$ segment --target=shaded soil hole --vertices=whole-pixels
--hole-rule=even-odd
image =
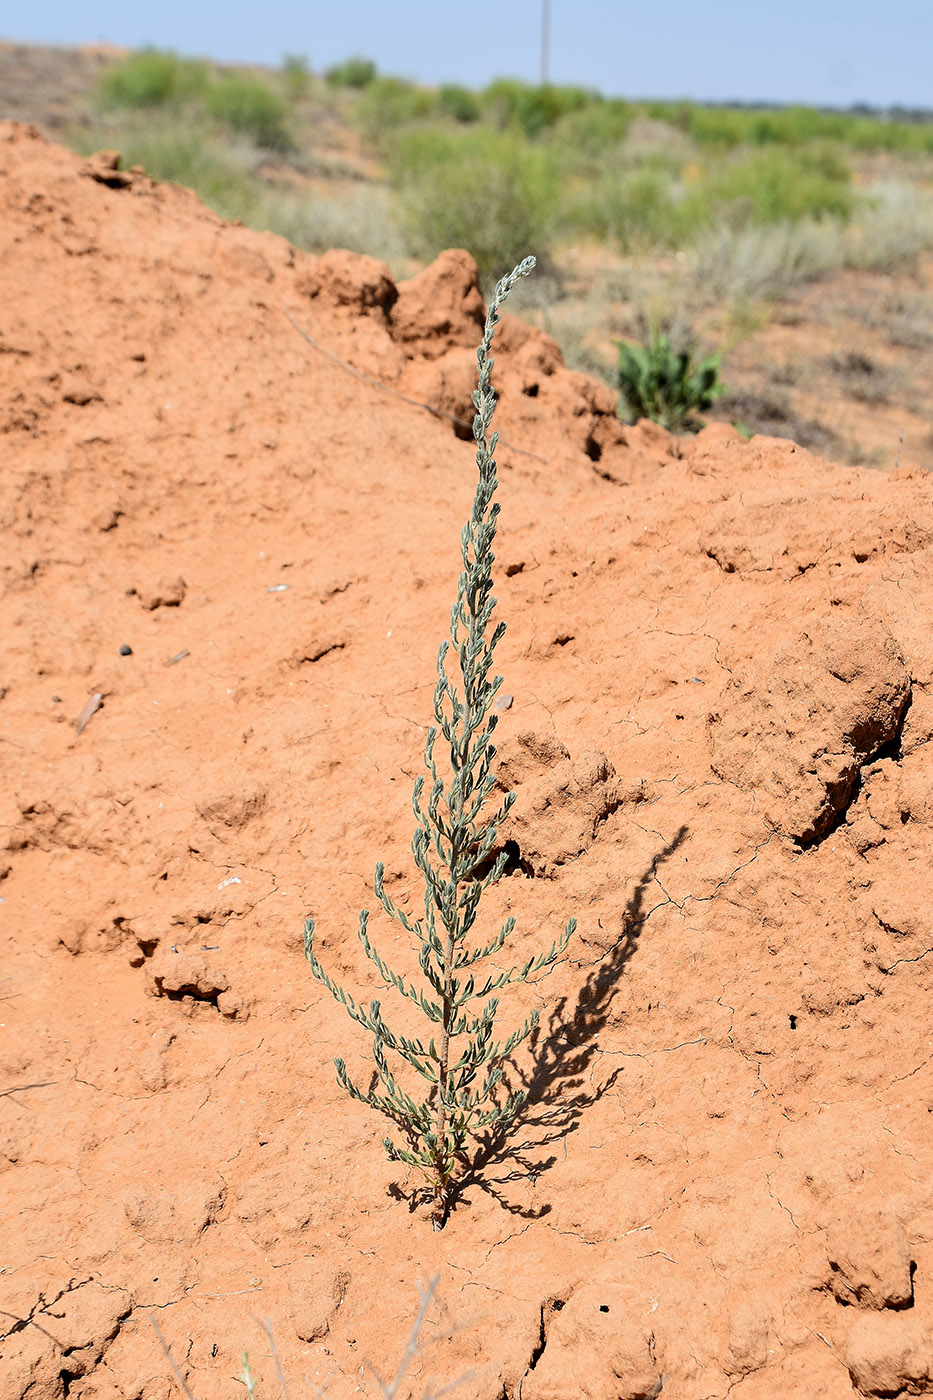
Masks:
[[[912,699],[912,693],[908,698],[894,734],[874,752],[866,762],[866,766],[879,761],[888,760],[900,762],[903,756],[903,749],[902,738],[905,721],[911,707]]]
[[[484,861],[475,866],[469,876],[474,880],[482,880],[489,874],[495,862],[504,851],[506,858],[502,875],[506,876],[518,873],[528,878],[533,878],[534,873],[532,865],[523,857],[518,844],[514,839],[510,839],[505,842],[504,846],[491,852]]]
[[[207,991],[194,983],[186,984],[174,989],[165,988],[161,978],[157,978],[156,983],[158,990],[158,995],[174,1002],[180,1002],[190,998],[191,1000],[209,1004],[219,1010],[218,999],[223,989],[218,988]]]
[[[602,454],[602,448],[599,442],[591,434],[587,436],[584,445],[584,449],[589,459],[594,462],[600,461]]]
[[[798,838],[797,843],[801,849],[810,849],[821,844],[833,835],[846,823],[849,811],[857,801],[862,789],[862,773],[876,763],[887,760],[900,762],[903,756],[903,729],[912,704],[912,691],[909,692],[893,733],[865,758],[860,767],[851,788],[828,822],[822,824],[819,830],[811,836]],[[910,817],[901,813],[902,822]],[[832,795],[831,787],[827,792]]]
[[[142,967],[145,961],[151,958],[157,949],[159,942],[158,938],[148,939],[136,935],[136,941],[138,949],[138,953],[131,955],[129,961],[131,967]]]

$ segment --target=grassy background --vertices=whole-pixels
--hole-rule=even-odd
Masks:
[[[221,212],[285,233],[312,249],[324,248],[331,227],[364,223],[348,245],[373,249],[374,224],[385,221],[383,241],[393,256],[427,260],[447,246],[469,247],[487,280],[533,245],[539,257],[558,264],[562,248],[595,242],[623,255],[698,254],[705,270],[711,247],[753,246],[767,255],[770,286],[850,262],[860,241],[845,230],[870,225],[876,262],[908,256],[933,242],[933,220],[926,200],[933,168],[933,122],[908,122],[802,108],[762,111],[659,102],[631,103],[574,87],[536,87],[503,78],[476,92],[457,86],[428,88],[378,73],[370,60],[353,58],[322,77],[311,73],[302,59],[291,55],[277,72],[225,70],[160,51],[144,51],[112,63],[97,83],[84,124],[71,137],[88,151],[106,139],[121,145],[126,163],[142,163],[153,176],[188,183]],[[346,200],[347,190],[302,189],[299,179],[285,201],[273,163],[285,161],[299,177],[338,175],[319,156],[326,123],[342,123],[376,164],[364,182],[381,190],[376,220],[363,198]],[[296,191],[311,205],[328,200],[348,204],[340,217],[333,208],[319,220],[295,207]],[[893,206],[889,191],[892,181],[916,191],[912,204],[901,195],[887,234],[885,212]],[[903,219],[907,212],[912,231],[904,244]]]
[[[531,250],[540,260],[534,285],[522,290],[522,313],[554,334],[569,364],[614,381],[615,339],[641,337],[647,324],[670,335],[673,345],[723,353],[726,382],[744,344],[793,315],[788,303],[849,270],[899,279],[888,310],[860,307],[863,324],[881,320],[890,345],[911,345],[925,365],[931,348],[929,291],[914,272],[933,243],[933,121],[794,107],[776,110],[701,106],[690,102],[631,102],[575,87],[538,87],[502,78],[477,91],[454,85],[431,88],[379,73],[369,59],[354,57],[325,74],[314,73],[301,56],[287,56],[279,69],[231,69],[157,50],[116,59],[99,56],[80,96],[69,89],[67,113],[55,117],[55,133],[84,153],[111,146],[152,175],[189,186],[222,215],[275,231],[312,252],[340,245],[384,259],[396,276],[407,276],[445,247],[464,246],[476,257],[488,293],[494,278]],[[761,387],[757,404],[742,385],[734,417],[805,440],[808,427],[780,406],[812,384],[817,402],[819,373]],[[813,430],[813,444],[858,461],[866,455],[856,442],[822,438]],[[833,387],[848,392],[853,377],[833,370]],[[910,412],[925,410],[928,385],[912,398]]]

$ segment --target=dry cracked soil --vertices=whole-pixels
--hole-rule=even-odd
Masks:
[[[548,337],[507,315],[495,347],[502,513],[496,567],[506,693],[498,734],[502,779],[518,796],[502,838],[509,870],[484,903],[483,919],[518,918],[507,961],[524,961],[575,915],[580,927],[560,967],[508,996],[508,1025],[537,1006],[541,1027],[508,1070],[530,1098],[512,1133],[480,1150],[443,1231],[429,1228],[410,1172],[385,1160],[382,1119],[340,1092],[333,1056],[366,1080],[370,1047],[303,961],[302,921],[313,912],[325,965],[359,997],[374,987],[354,930],[380,859],[394,900],[417,909],[410,806],[475,478],[467,420],[483,309],[472,261],[454,250],[406,283],[361,254],[303,255],[278,238],[222,222],[188,193],[65,151],[25,124],[0,123],[0,1305],[0,1398],[12,1400],[164,1400],[180,1391],[150,1318],[197,1400],[234,1397],[244,1346],[263,1400],[280,1393],[268,1324],[293,1396],[376,1396],[401,1359],[423,1284],[438,1282],[399,1394],[418,1398],[449,1383],[474,1400],[761,1400],[933,1394],[933,899],[933,475],[911,466],[885,474],[823,462],[794,444],[713,425],[691,440],[617,423],[610,391],[565,367]],[[372,936],[390,962],[415,966],[403,931],[374,914]]]

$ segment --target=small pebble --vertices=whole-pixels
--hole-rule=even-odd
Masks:
[[[121,656],[128,656],[132,655],[132,648],[127,644],[123,644],[118,651]]]

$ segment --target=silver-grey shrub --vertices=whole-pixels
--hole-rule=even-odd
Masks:
[[[425,1038],[406,1036],[388,1027],[378,998],[363,1006],[330,978],[314,951],[314,919],[305,921],[305,952],[314,975],[371,1036],[376,1072],[369,1090],[353,1082],[342,1059],[335,1060],[339,1083],[353,1097],[386,1115],[403,1133],[404,1145],[384,1138],[388,1158],[418,1168],[427,1180],[435,1229],[444,1223],[460,1173],[468,1166],[467,1139],[480,1131],[506,1128],[520,1110],[526,1095],[502,1092],[503,1063],[538,1023],[537,1010],[502,1040],[493,1038],[501,989],[551,969],[565,949],[577,922],[572,918],[549,950],[505,971],[481,974],[477,965],[501,951],[516,922],[509,916],[494,936],[474,947],[466,941],[476,922],[482,894],[504,874],[506,852],[493,856],[497,833],[512,804],[513,794],[488,811],[495,782],[493,733],[498,719],[493,705],[503,677],[490,675],[495,649],[505,630],[504,622],[493,623],[492,564],[499,506],[493,499],[498,485],[495,455],[498,434],[489,435],[495,405],[490,349],[503,304],[516,281],[531,272],[535,259],[527,258],[497,284],[478,351],[479,387],[474,393],[477,481],[472,513],[461,534],[462,569],[450,620],[450,635],[438,650],[433,723],[427,731],[424,759],[427,775],[416,778],[412,798],[416,824],[411,851],[424,882],[424,917],[412,918],[386,894],[383,863],[376,865],[374,891],[385,913],[416,939],[423,984],[417,986],[385,962],[370,941],[367,909],[360,914],[358,936],[381,981],[417,1006],[428,1024]],[[420,1098],[397,1081],[389,1056],[408,1067],[407,1081],[426,1081]]]

